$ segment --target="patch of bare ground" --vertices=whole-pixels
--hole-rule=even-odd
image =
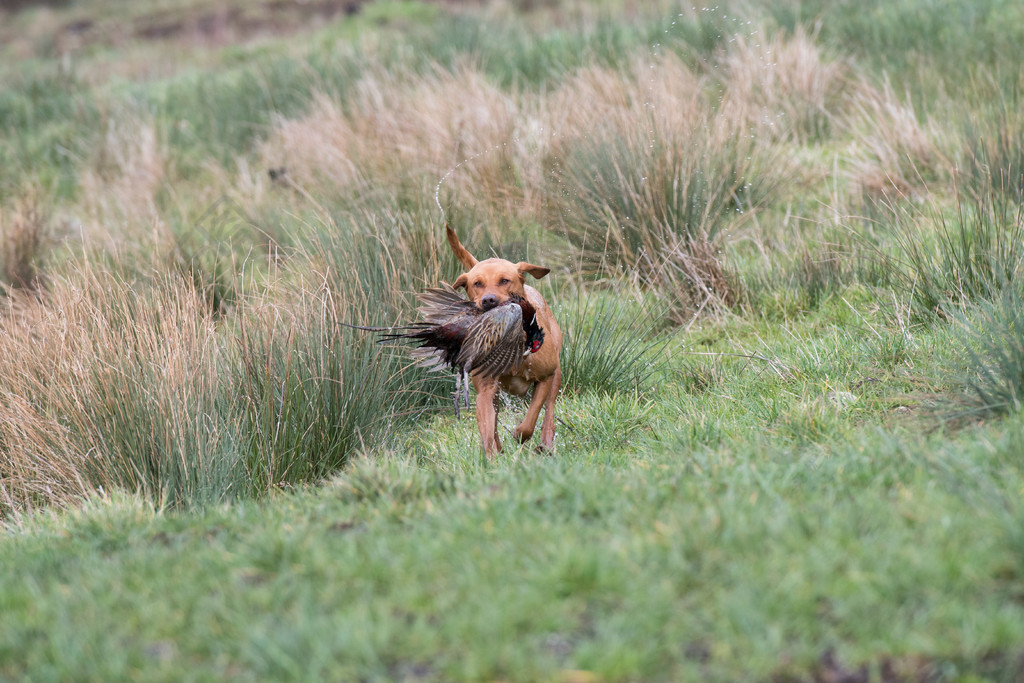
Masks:
[[[124,12],[110,13],[102,7],[96,9],[80,8],[65,2],[35,2],[28,0],[15,0],[0,7],[0,42],[19,56],[27,57],[43,47],[61,55],[96,47],[117,47],[136,42],[216,46],[237,43],[260,37],[292,34],[316,24],[358,14],[368,0],[265,0],[241,3],[226,3],[203,0],[172,8],[157,7],[147,10],[143,3]],[[31,17],[18,16],[27,10],[40,10]]]
[[[967,672],[960,671],[954,662],[940,662],[921,655],[882,656],[872,663],[862,663],[854,667],[842,661],[833,648],[828,648],[820,657],[808,675],[779,674],[772,678],[773,683],[933,683],[955,679]],[[983,676],[984,680],[1019,681],[1024,677],[1024,654],[992,653],[982,657],[974,671]]]

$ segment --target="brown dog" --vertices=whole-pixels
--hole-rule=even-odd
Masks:
[[[529,355],[517,373],[494,378],[483,378],[473,375],[473,382],[476,393],[476,417],[484,451],[489,456],[502,449],[497,429],[498,388],[518,396],[524,396],[532,384],[534,388],[532,399],[526,415],[513,432],[521,443],[532,437],[542,406],[545,410],[541,431],[541,446],[546,449],[553,449],[555,429],[554,405],[561,383],[560,352],[562,344],[562,333],[550,309],[538,291],[524,282],[527,273],[538,279],[547,275],[551,269],[522,262],[514,263],[497,257],[479,261],[465,249],[452,229],[446,225],[447,238],[454,254],[467,270],[455,280],[454,287],[464,287],[470,300],[482,310],[488,310],[504,303],[514,294],[526,298],[537,310],[537,320],[545,335],[541,349]]]

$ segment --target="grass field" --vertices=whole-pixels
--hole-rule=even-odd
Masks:
[[[1024,8],[1008,0],[845,1],[739,0],[704,7],[666,2],[526,0],[486,3],[73,0],[9,5],[0,18],[0,680],[496,680],[1015,681],[1024,678],[1024,229]],[[382,325],[414,315],[415,292],[461,272],[442,237],[446,219],[474,253],[535,262],[553,269],[538,285],[567,333],[555,452],[513,446],[491,461],[481,454],[474,418],[452,413],[453,378],[412,367],[407,357],[342,324]],[[512,400],[500,412],[507,433],[526,404]]]

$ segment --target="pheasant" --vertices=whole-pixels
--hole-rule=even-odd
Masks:
[[[408,325],[391,328],[358,328],[381,333],[381,342],[410,341],[419,344],[409,352],[421,366],[431,371],[449,367],[457,371],[456,390],[453,397],[457,416],[461,397],[469,407],[469,378],[471,374],[489,378],[502,376],[515,370],[526,356],[539,350],[544,342],[544,332],[537,322],[535,309],[525,298],[514,296],[504,303],[484,311],[443,282],[443,288],[430,288],[418,296],[420,321]]]

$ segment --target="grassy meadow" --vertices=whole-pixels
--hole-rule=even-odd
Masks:
[[[1024,679],[1024,65],[1024,7],[1012,0],[730,0],[712,5],[621,0],[263,2],[71,0],[0,8],[0,680],[801,681],[1015,681]],[[494,254],[552,268],[538,283],[566,333],[555,452],[512,445],[490,462],[481,453],[473,415],[454,416],[454,377],[417,369],[404,354],[342,324],[383,325],[415,316],[415,292],[461,273],[442,236],[446,220],[478,258]],[[527,404],[510,399],[499,414],[508,434]]]

